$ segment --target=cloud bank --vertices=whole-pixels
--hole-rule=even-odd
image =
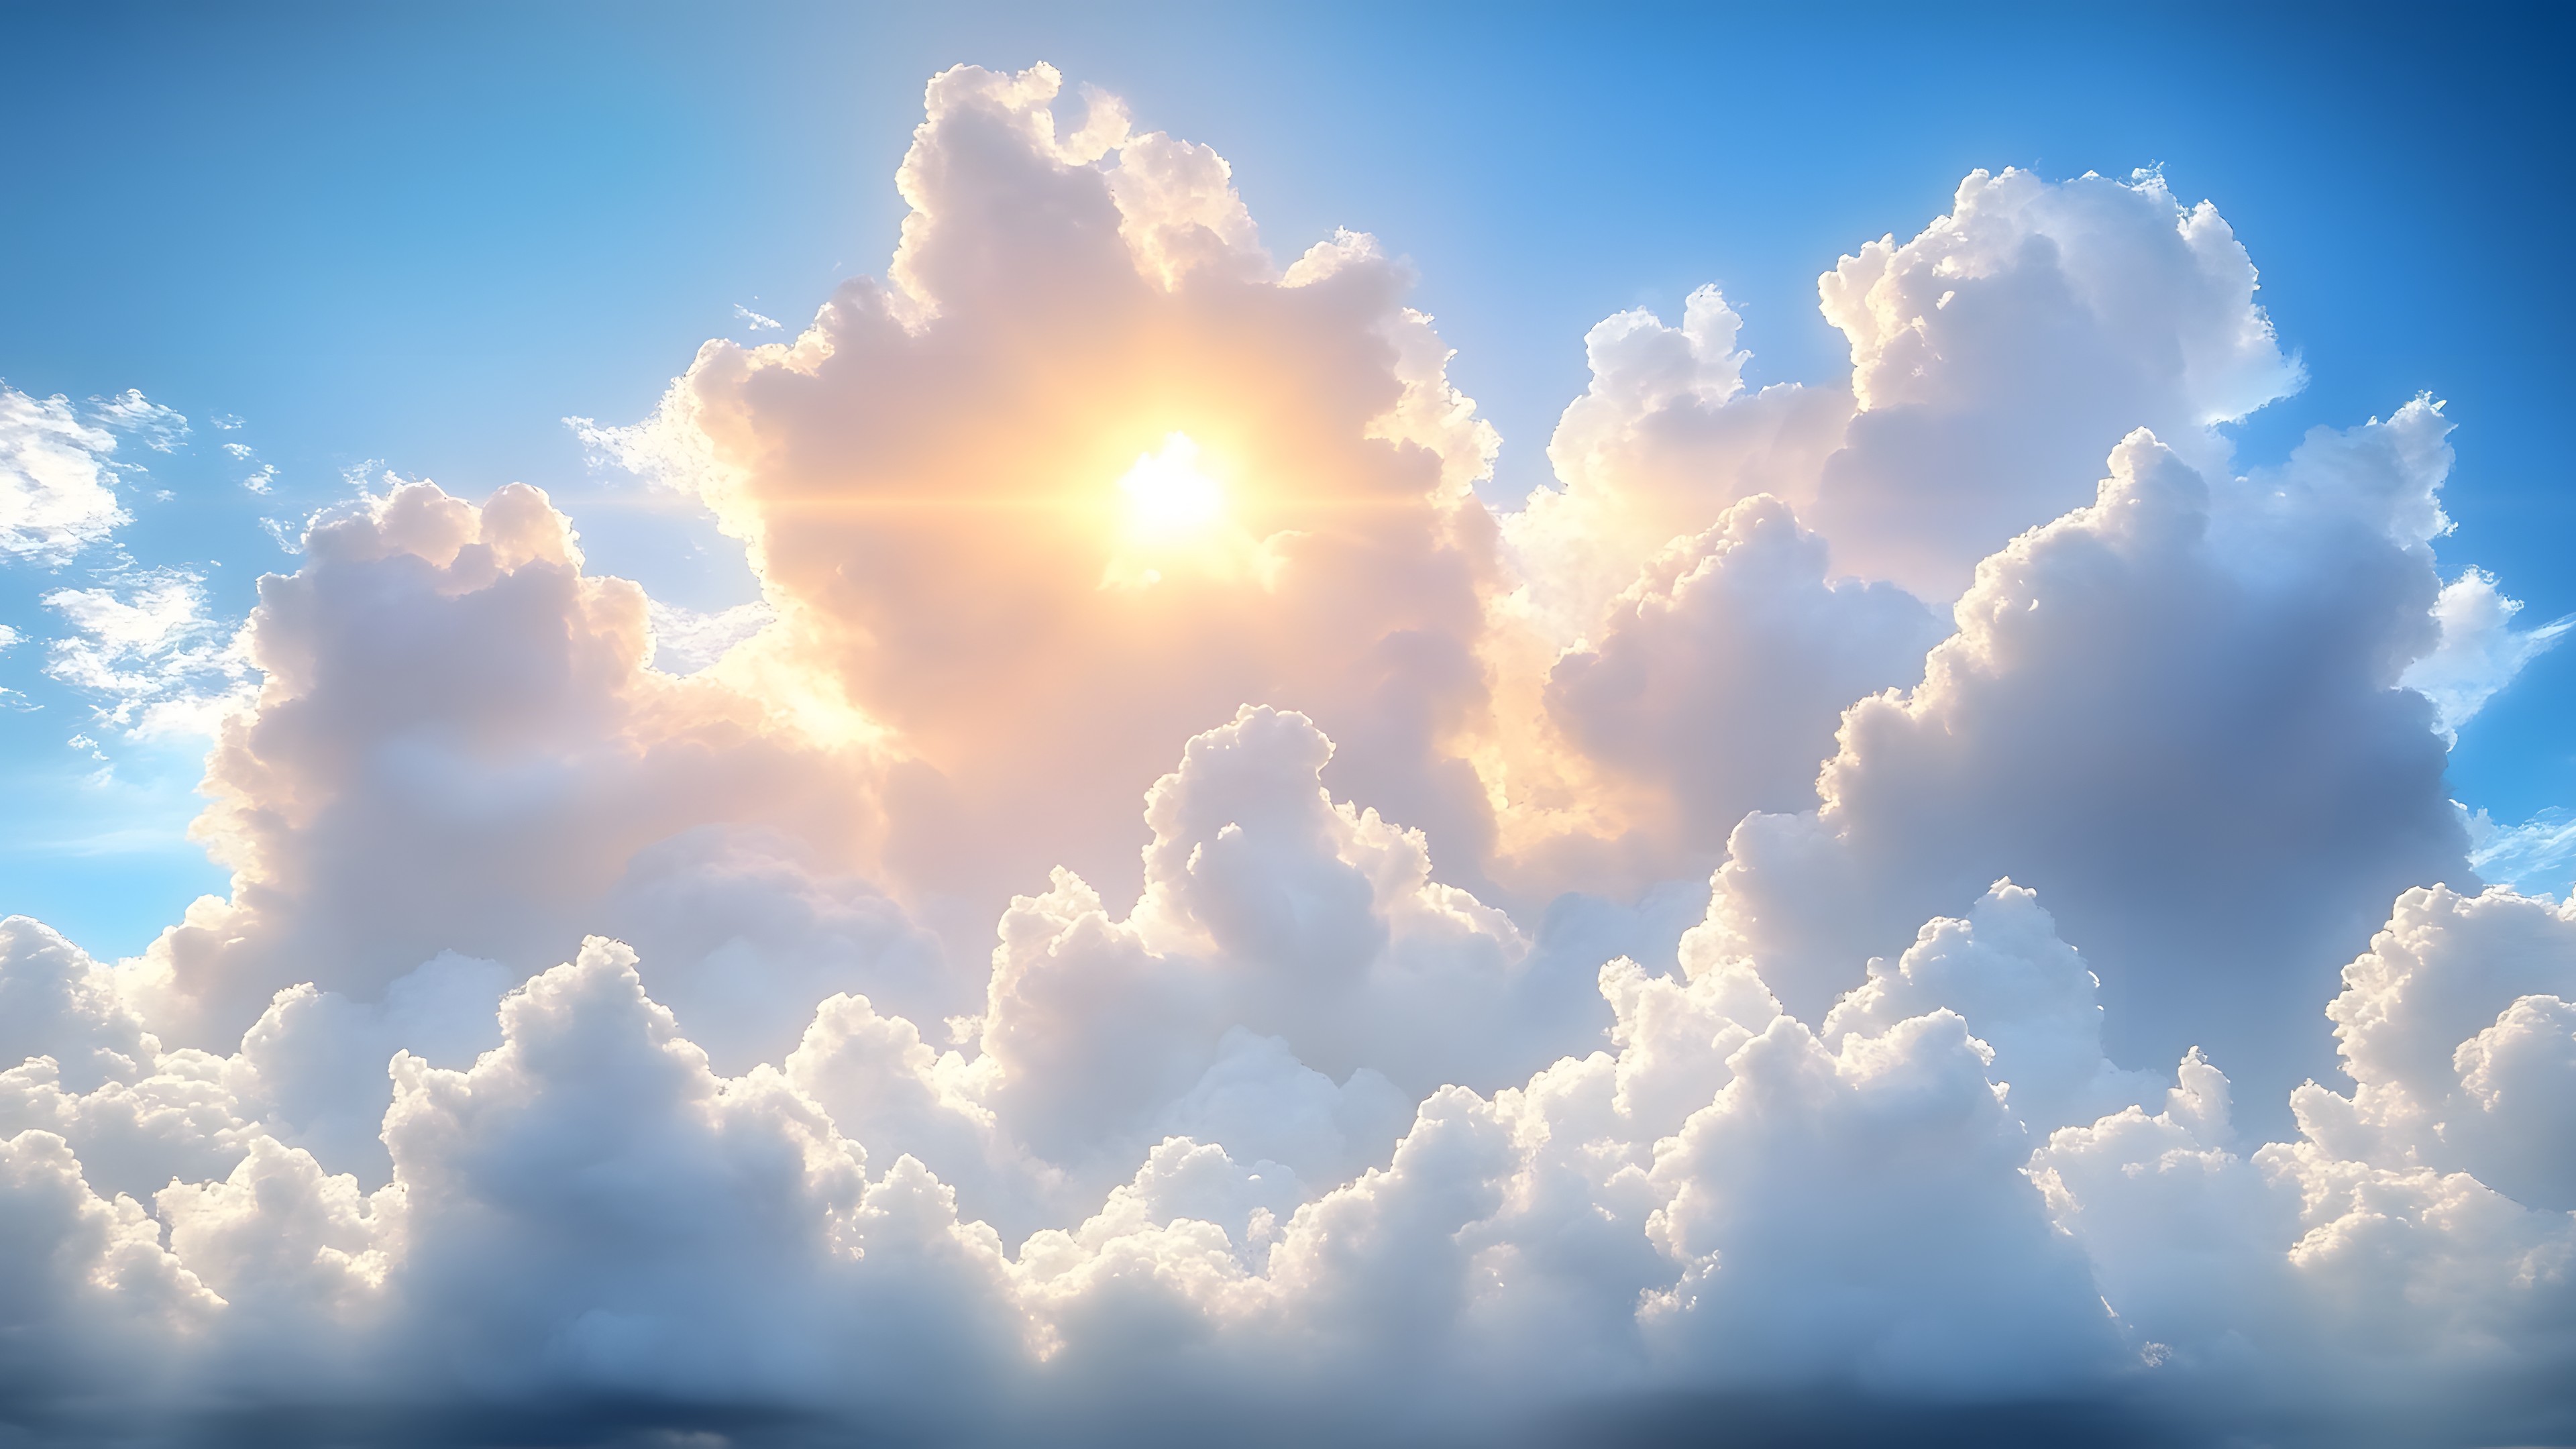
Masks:
[[[847,1442],[1640,1443],[1719,1431],[1808,1442],[2543,1442],[2576,1431],[2576,908],[2480,878],[2515,849],[2446,797],[2448,743],[2563,627],[2520,628],[2497,579],[2436,569],[2451,426],[2428,398],[2241,465],[2223,425],[2298,390],[2227,223],[2162,182],[1975,173],[1916,238],[1870,242],[1819,282],[1850,375],[1748,391],[1737,318],[1714,288],[1592,329],[1590,382],[1548,444],[1559,486],[1498,513],[1473,491],[1499,449],[1382,245],[1345,231],[1281,263],[1263,244],[1222,160],[1038,69],[939,75],[897,182],[912,211],[884,278],[848,282],[792,338],[707,344],[645,421],[581,429],[602,460],[697,497],[749,552],[762,598],[697,615],[588,568],[572,520],[522,484],[478,502],[403,483],[321,517],[228,647],[177,575],[48,599],[77,633],[49,655],[147,730],[202,676],[241,697],[169,728],[213,729],[198,836],[234,876],[134,960],[105,963],[23,916],[0,934],[0,1416],[32,1442]],[[0,393],[0,540],[39,561],[115,527],[107,423]]]

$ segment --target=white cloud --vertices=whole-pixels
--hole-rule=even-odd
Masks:
[[[2553,647],[2576,622],[2574,615],[2523,631],[2512,628],[2512,620],[2524,607],[2520,601],[2503,596],[2492,575],[2471,567],[2442,589],[2434,610],[2441,629],[2439,647],[2410,664],[2401,681],[2434,701],[2445,732],[2452,736],[2535,658]]]
[[[769,854],[801,862],[775,908],[831,890],[865,844],[848,827],[856,741],[816,741],[837,715],[796,716],[792,696],[747,693],[720,668],[679,680],[644,667],[649,632],[643,592],[624,580],[586,577],[571,526],[537,490],[512,484],[479,509],[415,482],[323,516],[308,531],[303,569],[266,578],[238,649],[262,677],[253,707],[223,720],[202,788],[212,802],[196,829],[217,859],[238,873],[230,902],[203,901],[153,949],[173,994],[163,1005],[180,1040],[229,1041],[265,1008],[273,992],[305,980],[368,1002],[390,982],[446,949],[530,971],[572,948],[615,900],[637,900],[633,920],[651,916],[644,875],[672,851],[698,850],[710,871],[758,894],[758,876],[732,877],[728,836],[779,835]],[[770,958],[754,943],[702,935],[659,954],[668,970],[747,971]],[[844,954],[769,1025],[782,1052],[823,990],[865,984],[863,959]],[[155,618],[184,630],[183,598],[163,609],[120,612],[82,597],[139,638]],[[765,684],[756,660],[740,659],[741,678]],[[700,825],[712,828],[694,847],[677,839]]]
[[[1925,653],[1946,630],[1931,611],[1893,585],[1826,582],[1826,547],[1777,500],[1759,494],[1735,503],[1703,534],[1674,542],[1613,603],[1598,644],[1566,651],[1550,671],[1546,697],[1550,714],[1572,744],[1596,759],[1605,774],[1643,786],[1667,819],[1638,808],[1639,824],[1659,829],[1712,865],[1734,823],[1751,811],[1793,809],[1811,797],[1816,769],[1835,752],[1834,728],[1845,704],[1885,689],[1910,686],[1921,677]]]
[[[1898,950],[1924,917],[1959,909],[2001,875],[2035,886],[2108,983],[2114,1056],[2157,1061],[2204,1043],[2268,1102],[2331,1060],[2312,1013],[2337,964],[2361,946],[2379,904],[2415,882],[2470,881],[2466,839],[2444,785],[2445,747],[2423,697],[2395,687],[2406,663],[2433,650],[2435,495],[2448,467],[2447,422],[2420,400],[2381,424],[2312,433],[2283,468],[2209,479],[2141,430],[2115,450],[2096,503],[2023,536],[1985,562],[1956,612],[1960,633],[1933,650],[1923,685],[1854,704],[1810,814],[1751,816],[1737,828],[1709,920],[1691,950],[1750,955],[1797,1010],[1817,1011],[1859,977],[1863,960]]]
[[[739,304],[733,307],[734,316],[746,323],[752,331],[782,329],[783,324],[776,320]]]
[[[0,555],[35,563],[59,563],[106,537],[131,518],[116,497],[108,461],[117,444],[112,432],[82,420],[64,398],[38,399],[0,384]]]
[[[237,462],[256,464],[255,470],[241,481],[241,486],[251,493],[264,495],[272,492],[277,470],[274,465],[259,461],[254,449],[241,443],[227,442],[221,445],[224,452]]]
[[[647,600],[654,641],[653,664],[675,674],[690,674],[710,667],[735,646],[774,622],[777,614],[765,601],[752,601],[708,614],[655,600]]]
[[[1973,173],[1960,184],[1951,214],[1909,242],[1874,241],[1819,280],[1825,316],[1850,338],[1858,412],[1841,451],[1827,462],[1815,496],[1814,520],[1835,543],[1838,566],[1897,580],[1936,598],[1957,593],[1979,560],[2016,534],[2084,503],[2083,471],[2131,428],[2148,427],[2197,468],[2223,468],[2229,447],[2213,429],[2300,388],[2303,369],[2279,351],[2269,319],[2254,302],[2255,268],[2213,205],[2183,206],[2156,173],[2121,183],[2091,175],[2058,185],[2009,168],[2001,174]]]
[[[41,600],[75,632],[50,644],[45,671],[54,680],[92,697],[97,720],[139,740],[214,735],[225,716],[247,704],[251,696],[250,665],[241,642],[208,612],[202,576],[167,568],[129,572],[102,586],[49,591]]]
[[[189,436],[191,430],[185,416],[165,406],[151,402],[139,390],[130,389],[111,398],[91,400],[91,414],[104,426],[117,431],[131,433],[154,451],[170,454]]]

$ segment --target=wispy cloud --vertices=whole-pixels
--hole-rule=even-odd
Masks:
[[[203,576],[177,569],[131,570],[99,586],[49,591],[41,600],[75,632],[50,644],[44,672],[59,683],[90,697],[98,721],[139,740],[211,735],[222,716],[245,703],[251,687],[247,654],[230,629],[207,614]]]
[[[64,398],[37,399],[0,383],[0,559],[56,564],[105,539],[131,518],[115,495],[110,461],[117,438],[103,426],[84,420]]]

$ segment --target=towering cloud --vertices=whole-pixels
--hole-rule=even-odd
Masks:
[[[1921,236],[1869,244],[1821,282],[1851,375],[1746,393],[1737,319],[1714,290],[1592,330],[1592,382],[1550,444],[1559,486],[1498,518],[1472,494],[1497,448],[1380,246],[1348,232],[1275,265],[1213,151],[1134,128],[1108,96],[1061,120],[1057,75],[945,72],[898,180],[912,211],[885,279],[846,284],[792,341],[707,345],[645,423],[588,431],[602,452],[696,495],[750,552],[763,598],[700,617],[588,569],[571,519],[519,484],[478,503],[410,482],[323,516],[242,629],[198,832],[235,877],[137,959],[107,964],[24,917],[0,929],[0,1414],[39,1442],[592,1442],[631,1433],[748,1442],[1664,1442],[1679,1424],[1770,1425],[1803,1441],[2564,1439],[2576,1353],[2576,913],[2479,879],[2443,774],[2450,738],[2557,627],[2518,631],[2498,580],[2435,569],[2450,425],[2427,399],[2241,469],[2215,427],[2296,389],[2226,223],[2158,180],[1973,175]],[[107,673],[221,638],[177,602],[67,594]],[[111,450],[107,423],[20,398],[56,494]]]
[[[1485,687],[1474,659],[1493,523],[1467,488],[1487,468],[1495,438],[1443,378],[1445,354],[1426,317],[1401,305],[1405,274],[1367,237],[1343,233],[1280,269],[1262,249],[1219,156],[1155,133],[1132,134],[1119,103],[1095,95],[1078,129],[1057,122],[1058,77],[1042,66],[1014,77],[961,68],[938,77],[897,183],[912,209],[887,279],[847,283],[795,341],[752,348],[710,342],[647,430],[606,436],[611,447],[697,490],[747,546],[802,665],[833,678],[902,755],[883,791],[891,875],[942,914],[955,896],[974,936],[1003,897],[1063,862],[1125,897],[1135,886],[1132,800],[1186,738],[1246,702],[1296,706],[1337,733],[1343,784],[1458,839],[1461,865],[1479,851],[1489,807],[1449,742],[1477,722]]]
[[[2095,503],[2023,536],[1986,561],[1956,612],[1960,631],[1932,652],[1922,687],[1855,703],[1808,815],[1752,816],[1739,825],[1700,950],[1747,952],[1801,1011],[1819,1011],[1869,957],[1898,949],[1922,917],[1961,905],[2000,874],[2037,886],[2110,974],[2113,1043],[2128,1060],[2154,1061],[2204,1042],[2271,1099],[2332,1061],[2313,1009],[2392,897],[2413,882],[2473,885],[2463,830],[2443,788],[2444,746],[2432,704],[2399,682],[2408,664],[2433,652],[2439,583],[2426,542],[2443,524],[2434,496],[2450,461],[2439,411],[2421,400],[2351,432],[2315,431],[2283,468],[2212,482],[2142,430],[2120,445]]]

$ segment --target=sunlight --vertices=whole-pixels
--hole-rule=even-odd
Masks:
[[[1119,481],[1120,505],[1119,541],[1100,581],[1103,589],[1139,590],[1159,584],[1174,568],[1201,579],[1271,578],[1272,561],[1231,514],[1226,488],[1201,464],[1202,449],[1188,434],[1168,432],[1159,451],[1141,454]]]
[[[1197,467],[1201,449],[1186,433],[1168,433],[1160,452],[1140,455],[1118,485],[1125,496],[1129,532],[1140,542],[1171,544],[1188,543],[1205,537],[1224,512],[1225,498],[1220,486]]]

